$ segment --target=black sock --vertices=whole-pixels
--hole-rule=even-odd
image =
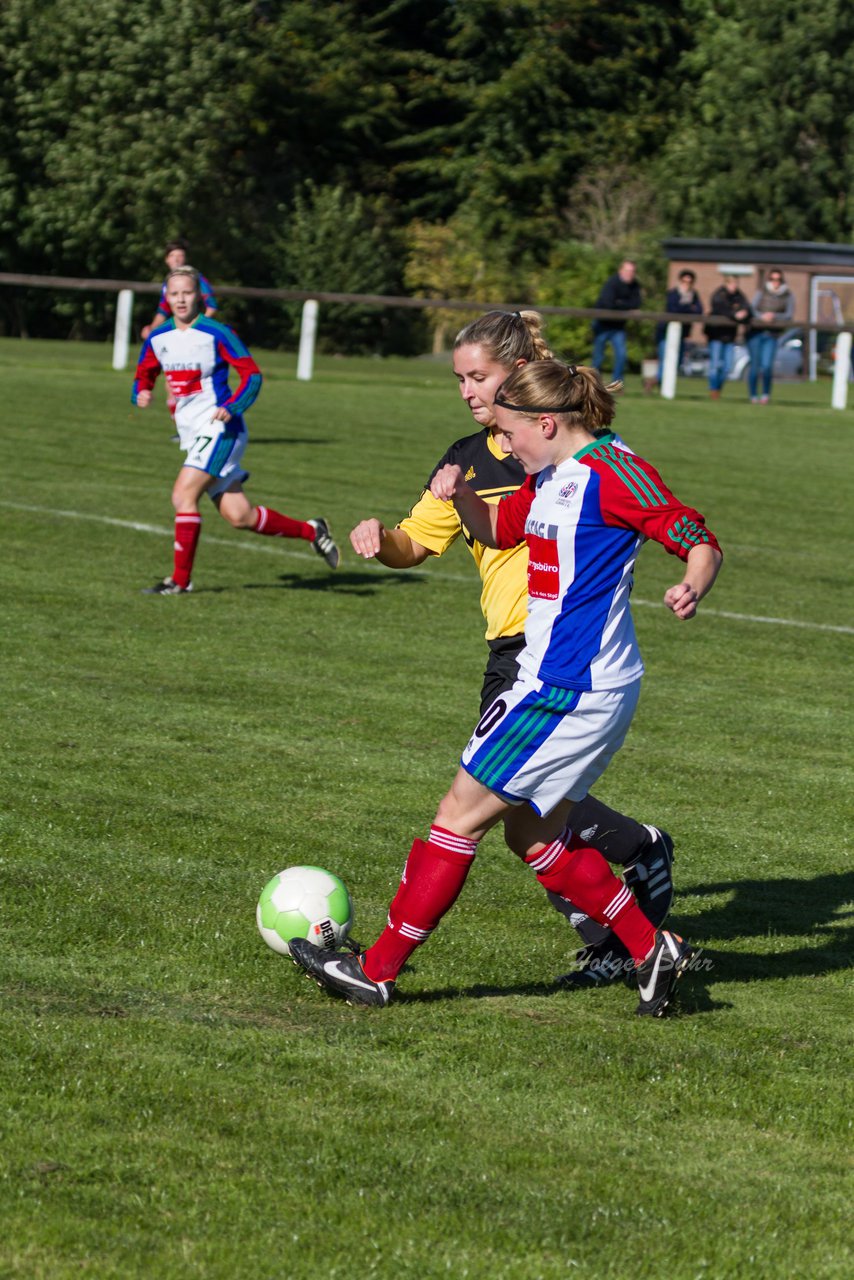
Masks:
[[[589,846],[597,850],[612,864],[626,865],[634,861],[649,848],[654,838],[648,828],[634,819],[610,808],[589,794],[582,800],[574,803],[569,820],[572,831]]]
[[[550,904],[572,924],[585,946],[592,946],[600,943],[610,936],[612,932],[609,926],[599,923],[578,908],[575,904],[552,891],[547,891],[547,896]]]

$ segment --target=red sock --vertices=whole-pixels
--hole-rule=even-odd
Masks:
[[[307,522],[295,520],[274,510],[259,505],[256,509],[255,523],[251,531],[258,534],[290,538],[299,538],[313,542],[317,531]]]
[[[202,518],[199,513],[189,513],[185,514],[176,514],[175,521],[173,581],[182,588],[189,587],[198,540],[200,535]]]
[[[429,841],[415,840],[410,851],[399,888],[389,908],[388,925],[377,941],[362,957],[365,972],[374,981],[394,980],[413,951],[426,940],[457,899],[473,862],[477,846],[476,842],[435,826],[431,828]]]
[[[611,927],[637,962],[643,961],[654,945],[655,929],[640,909],[631,892],[611,871],[606,861],[598,851],[585,845],[567,830],[547,847],[524,860],[537,872],[537,878],[544,887],[571,901],[598,922]]]

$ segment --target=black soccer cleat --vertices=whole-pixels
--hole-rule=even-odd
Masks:
[[[654,927],[658,928],[663,924],[669,913],[673,898],[674,888],[672,875],[673,841],[669,834],[657,828],[651,828],[656,834],[648,850],[623,871],[622,879],[631,890],[642,912]]]
[[[167,595],[180,594],[185,594],[191,592],[193,588],[191,583],[186,587],[179,586],[171,577],[168,577],[151,587],[142,589],[143,594]]]
[[[636,1011],[637,1015],[660,1018],[664,1016],[672,1000],[676,983],[686,970],[696,951],[678,935],[666,930],[658,930],[655,936],[655,943],[651,952],[636,970],[638,990],[640,998]]]
[[[556,978],[555,983],[564,990],[592,989],[609,986],[625,978],[630,974],[634,977],[634,962],[627,948],[612,933],[605,939],[578,952],[579,967]]]
[[[312,545],[317,553],[321,556],[332,569],[337,569],[340,558],[339,549],[332,537],[327,523],[322,517],[306,521],[315,529],[315,535]]]
[[[394,987],[394,981],[375,982],[366,975],[359,958],[354,952],[340,951],[336,952],[320,949],[305,939],[295,938],[288,943],[291,959],[309,977],[313,978],[319,986],[333,994],[342,996],[349,1004],[379,1007],[384,1007],[389,1003]]]

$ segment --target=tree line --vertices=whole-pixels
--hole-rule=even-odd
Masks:
[[[603,281],[624,254],[637,258],[649,305],[660,305],[665,269],[659,242],[668,235],[847,241],[851,238],[854,107],[854,6],[843,0],[402,0],[151,0],[142,7],[115,0],[5,0],[0,9],[0,271],[156,279],[165,242],[184,235],[198,264],[213,282],[331,291],[520,300],[591,307]],[[410,352],[441,344],[454,316],[324,307],[322,338],[331,349]],[[6,333],[100,335],[108,330],[113,300],[94,295],[56,296],[2,290],[0,323]],[[228,315],[257,342],[286,346],[295,340],[297,308],[229,302]],[[579,351],[590,340],[586,323],[556,321],[549,330],[556,343]]]

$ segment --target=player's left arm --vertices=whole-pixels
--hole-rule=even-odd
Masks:
[[[600,478],[600,506],[605,522],[633,529],[660,543],[669,554],[675,555],[685,563],[685,570],[680,581],[668,589],[663,602],[682,620],[696,615],[698,602],[708,593],[715,581],[723,559],[717,538],[707,526],[701,513],[679,501],[672,493],[653,466],[635,455],[616,449],[592,463]]]
[[[234,415],[241,414],[248,410],[255,401],[261,389],[262,377],[260,370],[248,350],[232,330],[224,330],[217,336],[217,352],[220,358],[236,371],[240,380],[239,385],[217,410],[213,417],[227,421]]]
[[[722,554],[718,547],[700,543],[694,546],[688,553],[686,564],[686,571],[680,583],[675,584],[666,591],[663,598],[666,606],[671,609],[678,618],[686,620],[696,615],[698,602],[708,593],[714,583],[722,562]]]

